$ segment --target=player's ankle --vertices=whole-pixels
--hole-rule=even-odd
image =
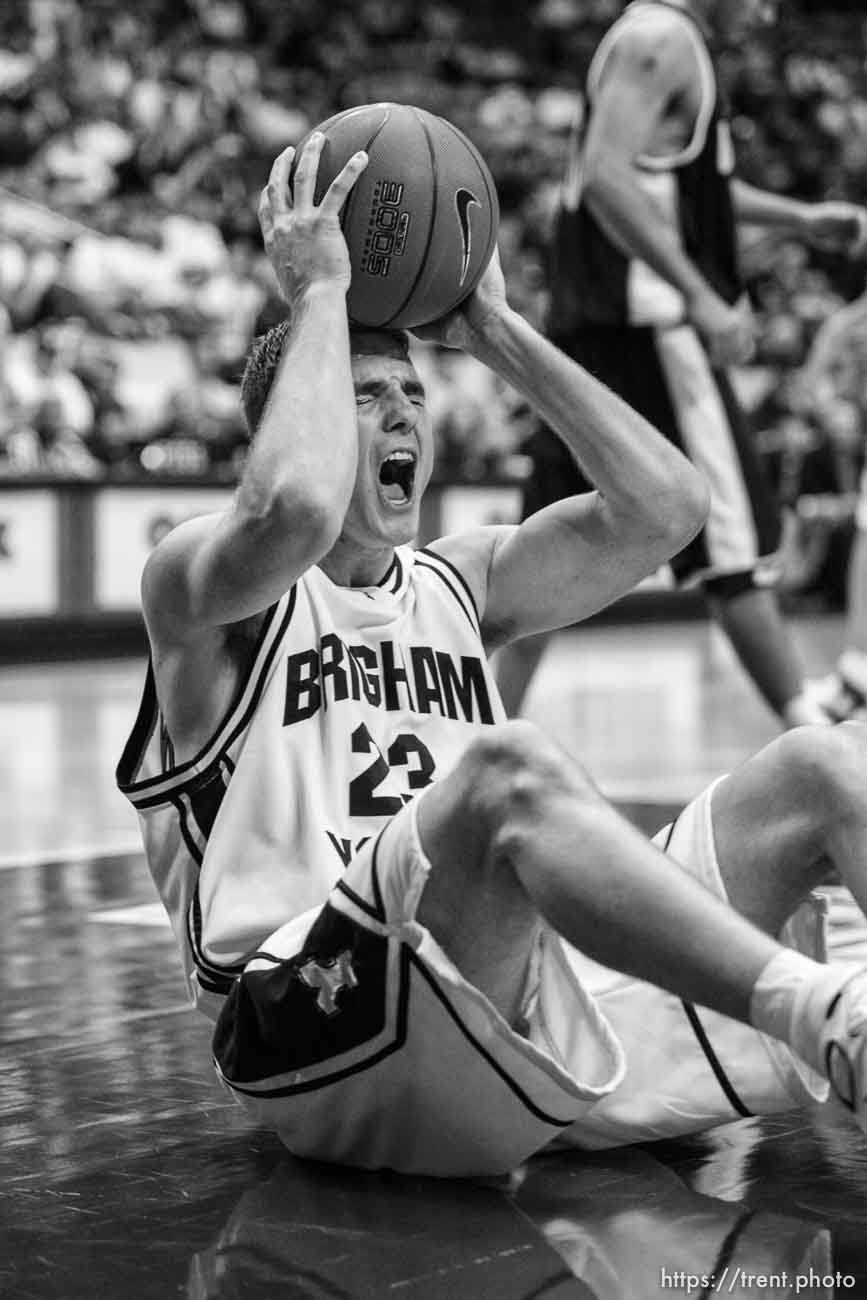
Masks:
[[[753,989],[750,1004],[750,1021],[754,1027],[788,1044],[795,1053],[810,1066],[825,1075],[825,1066],[822,1038],[828,1010],[842,987],[852,976],[851,968],[821,964],[792,949],[781,949],[762,971]]]

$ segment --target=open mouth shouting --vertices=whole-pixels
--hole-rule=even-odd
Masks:
[[[412,502],[417,466],[417,454],[408,448],[391,452],[380,465],[379,482],[381,486],[381,496],[393,507],[407,506]]]

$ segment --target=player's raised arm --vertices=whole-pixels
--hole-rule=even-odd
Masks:
[[[252,436],[251,453],[232,507],[227,512],[192,521],[176,529],[150,558],[142,584],[148,627],[158,642],[180,643],[261,612],[287,590],[299,575],[326,554],[338,537],[354,483],[357,457],[356,411],[349,351],[346,294],[350,279],[350,260],[339,222],[341,206],[367,161],[363,153],[352,157],[316,206],[313,196],[323,137],[314,134],[299,159],[290,196],[289,176],[294,150],[285,150],[275,161],[258,209],[265,244],[291,318],[276,376]]]
[[[489,556],[483,601],[486,642],[491,650],[506,641],[580,620],[631,589],[690,540],[706,518],[708,497],[705,481],[681,453],[643,417],[543,337],[507,304],[500,262],[495,258],[470,300],[449,318],[423,332],[474,355],[524,395],[567,446],[598,490],[548,506],[516,528],[488,534]],[[475,557],[462,551],[460,537],[441,544],[464,568],[472,567]],[[470,551],[485,542],[467,540]]]

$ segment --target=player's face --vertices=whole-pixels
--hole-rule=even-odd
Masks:
[[[418,534],[420,502],[431,474],[433,462],[433,439],[424,388],[411,361],[390,356],[366,355],[352,357],[358,425],[359,453],[356,483],[344,523],[343,536],[365,546],[400,545],[411,541]]]

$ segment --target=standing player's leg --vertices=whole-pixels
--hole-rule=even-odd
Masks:
[[[701,578],[712,615],[719,621],[743,667],[761,695],[787,727],[830,721],[822,708],[805,693],[803,668],[774,591],[754,576],[773,562],[782,540],[780,509],[753,442],[752,433],[726,373],[713,369],[699,336],[690,327],[656,332],[645,342],[647,377],[631,379],[638,392],[640,383],[654,390],[658,426],[686,454],[706,480],[712,497],[706,526],[671,563],[679,582]]]
[[[740,662],[766,702],[788,727],[826,723],[830,720],[824,709],[804,692],[803,668],[782,614],[775,589],[754,586],[747,575],[734,575],[745,580],[736,591],[731,585],[732,579],[705,582],[704,590],[710,612],[725,632]]]
[[[832,716],[839,720],[848,717],[867,718],[867,465],[861,477],[860,495],[856,515],[856,526],[849,561],[846,585],[847,605],[842,647],[835,672],[828,677],[814,684],[817,696]]]

